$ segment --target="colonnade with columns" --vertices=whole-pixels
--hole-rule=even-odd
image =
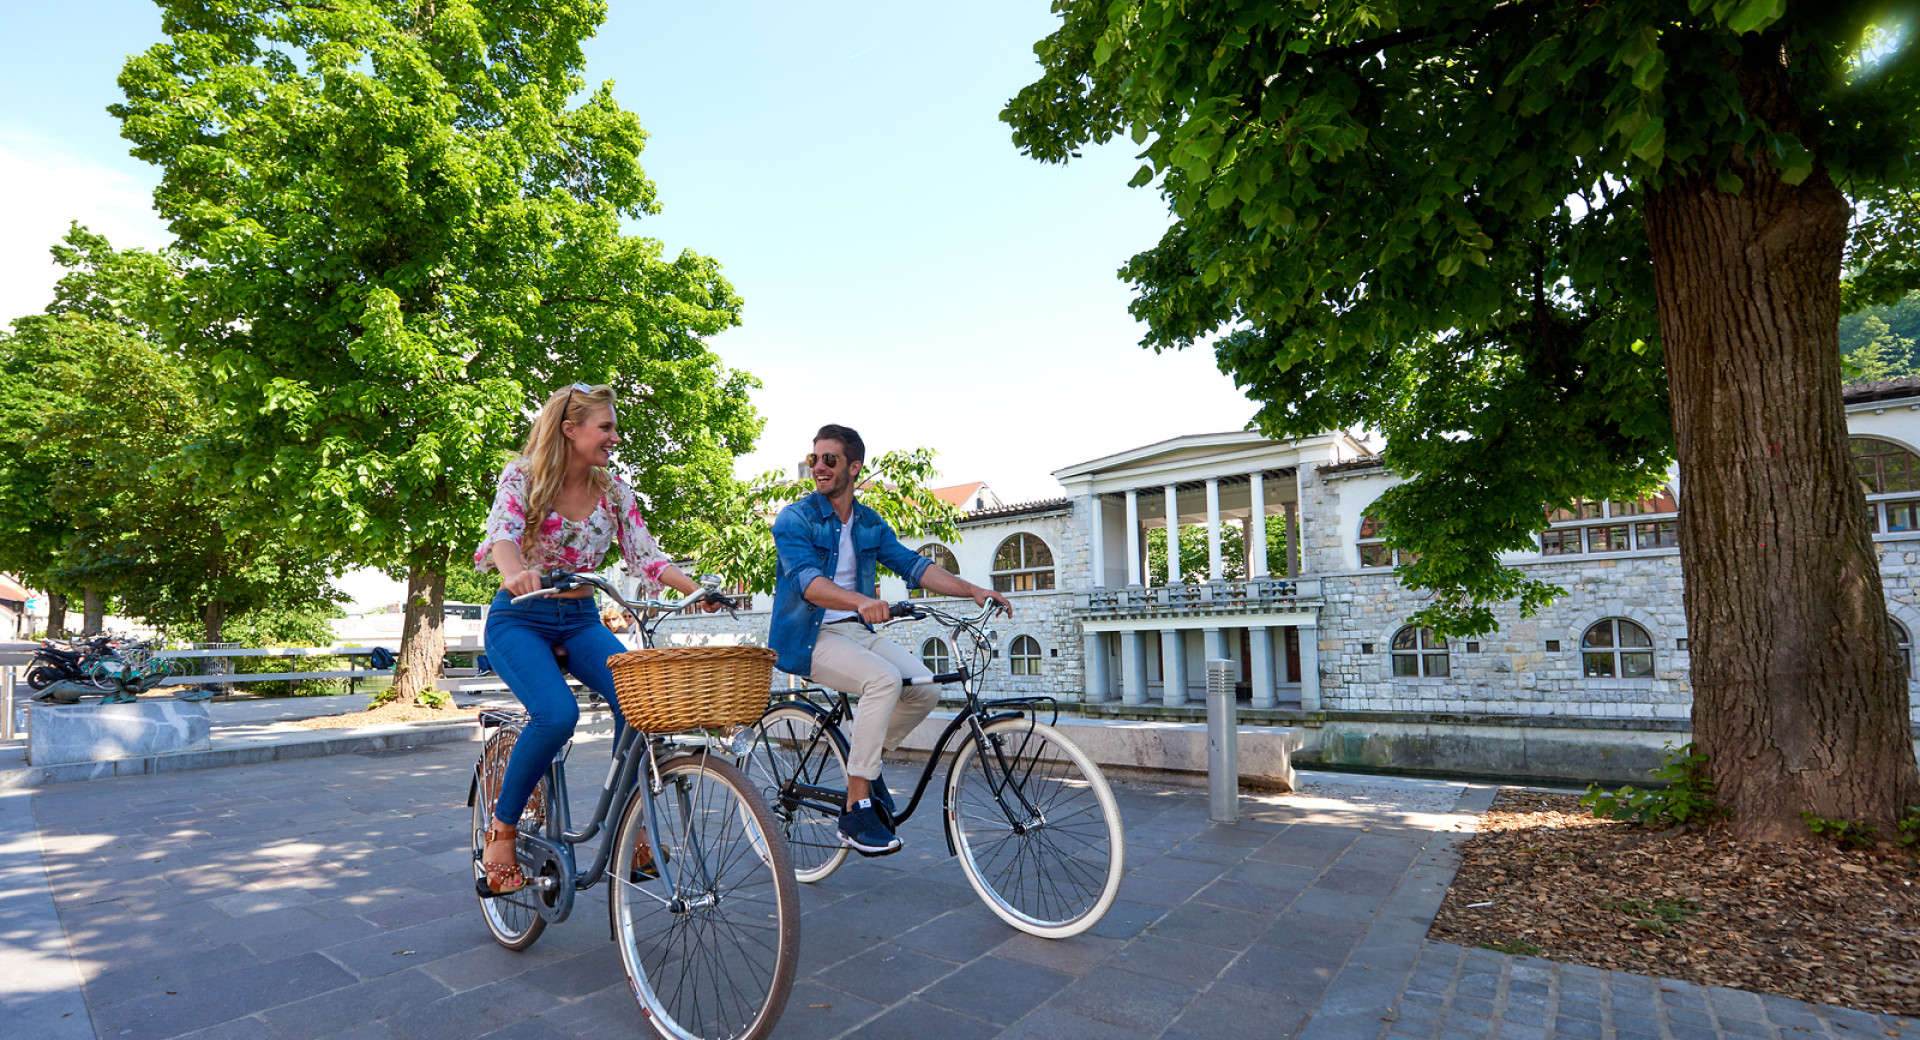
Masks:
[[[1157,649],[1161,704],[1178,705],[1203,697],[1204,659],[1239,659],[1253,708],[1272,708],[1296,697],[1304,710],[1319,709],[1317,596],[1301,596],[1299,496],[1292,469],[1255,468],[1240,474],[1222,474],[1092,494],[1088,499],[1090,589],[1082,619],[1088,700],[1146,704],[1151,698],[1151,674]],[[1208,551],[1206,574],[1183,574],[1180,560],[1181,526],[1203,519]],[[1244,523],[1245,580],[1229,581],[1222,546],[1227,523]],[[1161,526],[1167,531],[1166,574],[1146,575],[1146,532]],[[1284,515],[1286,536],[1278,569],[1271,567],[1266,517]],[[1124,568],[1113,566],[1115,551],[1124,554]]]

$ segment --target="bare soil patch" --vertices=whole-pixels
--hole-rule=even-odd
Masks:
[[[453,722],[474,719],[481,709],[477,707],[461,708],[454,707],[432,708],[410,703],[394,701],[379,706],[370,710],[298,720],[292,723],[299,728],[316,729],[346,728],[408,722],[434,721]]]
[[[1461,849],[1463,861],[1430,933],[1431,938],[1598,967],[1680,979],[1883,1013],[1920,1016],[1920,878],[1913,856],[1890,845],[1854,851],[1823,840],[1791,845],[1733,842],[1724,826],[1692,832],[1659,831],[1592,817],[1574,795],[1504,790]]]

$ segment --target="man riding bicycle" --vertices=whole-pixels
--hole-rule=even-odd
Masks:
[[[875,597],[878,563],[903,576],[909,587],[973,600],[977,606],[992,600],[1011,613],[1005,596],[957,577],[902,544],[880,515],[855,500],[856,480],[864,467],[865,445],[857,431],[831,423],[819,429],[807,460],[816,491],[781,510],[772,527],[779,561],[769,640],[781,670],[860,697],[851,729],[847,766],[847,801],[837,829],[843,843],[866,856],[898,852],[901,842],[888,823],[895,808],[880,776],[882,750],[895,747],[933,710],[940,688],[932,684],[904,685],[905,677],[927,672],[922,661],[872,628],[889,619],[889,604]],[[886,820],[873,806],[875,800],[888,810]]]

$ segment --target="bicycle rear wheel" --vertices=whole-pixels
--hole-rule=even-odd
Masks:
[[[626,870],[647,817],[645,778],[623,812],[613,855],[610,888],[617,945],[638,1003],[659,1035],[677,1040],[759,1040],[769,1035],[783,1012],[796,972],[799,943],[798,891],[778,821],[739,770],[717,757],[702,753],[679,757],[660,767],[661,791],[652,797],[659,830],[649,837],[662,877],[635,884]]]
[[[763,715],[754,727],[751,747],[739,766],[781,823],[798,881],[811,884],[828,876],[844,862],[849,852],[839,837],[838,823],[847,785],[845,738],[808,710],[792,706],[776,706]]]
[[[1064,938],[1084,932],[1101,918],[1115,899],[1123,871],[1125,842],[1117,805],[1104,776],[1085,754],[1052,727],[1024,717],[1002,719],[984,727],[989,748],[984,761],[970,733],[956,752],[948,774],[947,824],[968,881],[996,915],[1018,929],[1046,938]]]
[[[484,833],[492,819],[505,770],[520,731],[510,724],[496,729],[486,742],[476,767],[471,834],[474,879],[485,877],[481,862],[484,846]],[[539,938],[547,923],[539,910],[548,896],[531,886],[516,892],[478,900],[483,919],[493,939],[507,949],[518,951],[528,948]],[[518,828],[545,835],[547,824],[547,807],[552,804],[552,777],[543,774],[519,820]]]

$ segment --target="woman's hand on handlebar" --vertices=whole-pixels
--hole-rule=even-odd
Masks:
[[[523,596],[540,590],[543,586],[541,576],[533,571],[524,569],[510,578],[502,580],[502,588],[512,596]]]

